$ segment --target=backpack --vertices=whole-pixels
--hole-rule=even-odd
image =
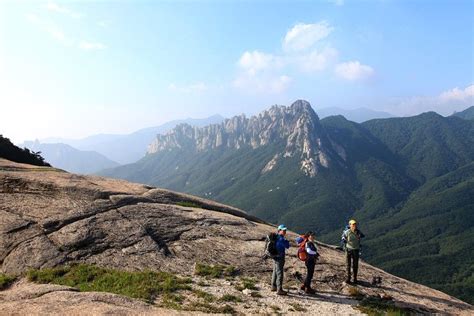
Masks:
[[[303,237],[305,236],[303,235],[299,237],[296,240],[298,244],[297,256],[301,261],[305,261],[308,259],[308,255],[305,248],[306,246],[307,238]]]
[[[274,258],[278,256],[278,252],[276,247],[276,243],[278,238],[278,234],[276,233],[270,233],[266,238],[265,248],[263,258],[265,259],[270,258]]]
[[[341,238],[341,246],[336,248],[336,249],[340,249],[344,251],[346,250],[346,244],[347,242],[346,237],[345,235],[348,230],[350,230],[350,226],[348,225],[347,224],[343,230]],[[359,249],[361,255],[362,252],[362,245],[360,242]],[[356,232],[356,234],[360,235],[361,233],[359,229],[357,227]],[[361,239],[363,237],[364,237],[362,233]]]
[[[345,234],[348,229],[350,229],[350,226],[348,225],[346,225],[342,231],[340,246],[340,249],[345,251],[346,249],[346,239]]]

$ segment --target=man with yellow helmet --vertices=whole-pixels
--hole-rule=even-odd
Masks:
[[[347,276],[346,283],[351,283],[351,265],[354,279],[354,284],[357,284],[357,280],[358,266],[360,246],[360,241],[365,235],[357,228],[357,224],[356,220],[352,219],[349,222],[348,228],[343,232],[342,237],[342,241],[344,245],[346,256],[346,264]]]

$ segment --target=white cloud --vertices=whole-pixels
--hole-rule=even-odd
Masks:
[[[461,111],[474,104],[474,84],[471,84],[463,89],[458,87],[442,92],[438,95],[434,96],[416,96],[405,98],[398,98],[391,100],[391,104],[386,107],[386,110],[397,115],[406,116],[416,115],[428,111],[434,111],[442,115],[450,115],[457,111]]]
[[[348,61],[350,62],[341,63],[335,66],[335,71],[336,75],[344,79],[352,81],[359,80],[364,80],[369,78],[373,76],[375,72],[373,68],[367,65],[362,64],[358,61]]]
[[[247,51],[243,53],[238,62],[238,66],[242,69],[247,72],[251,75],[255,75],[257,72],[262,71],[269,69],[275,69],[281,67],[283,63],[282,59],[271,54],[264,53],[256,50],[251,52]]]
[[[81,41],[78,45],[78,47],[84,50],[90,51],[97,50],[102,50],[108,48],[103,43],[97,42]]]
[[[307,54],[297,57],[295,61],[302,72],[308,72],[308,73],[321,71],[325,69],[336,61],[338,56],[338,52],[335,48],[328,47],[318,51],[319,50],[314,50]]]
[[[81,18],[82,16],[83,15],[79,13],[62,6],[59,5],[51,1],[49,1],[45,6],[46,9],[50,11],[67,15],[73,18]]]
[[[282,52],[278,54],[264,52],[257,50],[244,52],[237,61],[238,71],[232,85],[246,92],[257,93],[265,92],[272,93],[282,93],[290,86],[294,73],[318,73],[328,69],[332,70],[338,61],[339,51],[328,44],[322,45],[321,41],[329,36],[334,28],[325,20],[317,23],[309,24],[300,23],[293,26],[284,36],[282,46]],[[371,66],[361,64],[358,60],[344,63],[339,63],[333,71],[339,76],[352,81],[366,79],[374,75],[375,71]]]
[[[232,83],[233,86],[249,94],[260,93],[269,93],[271,94],[284,92],[288,87],[291,82],[291,78],[289,76],[277,73],[286,65],[288,61],[285,56],[277,56],[254,50],[256,51],[247,51],[242,54],[238,61],[237,65],[239,69],[239,73]]]
[[[328,21],[323,21],[313,24],[307,24],[301,23],[297,24],[290,29],[285,36],[283,42],[283,49],[287,51],[301,51],[307,49],[311,47],[317,42],[325,38],[333,31],[333,27],[329,25]]]
[[[168,85],[168,89],[175,92],[186,93],[201,93],[207,91],[209,87],[204,83],[202,82],[198,82],[193,84],[181,86],[175,85],[177,84],[172,83]]]
[[[440,100],[445,101],[443,102],[456,101],[463,101],[470,100],[473,104],[472,100],[474,97],[474,84],[468,86],[464,89],[460,89],[456,87],[450,90],[444,92],[439,95]]]

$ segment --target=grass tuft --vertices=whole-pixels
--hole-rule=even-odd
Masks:
[[[199,276],[202,276],[208,278],[212,278],[231,277],[235,275],[237,271],[235,267],[222,265],[209,265],[201,263],[196,263],[194,273]]]
[[[201,208],[202,208],[202,206],[192,202],[186,201],[182,201],[184,202],[177,202],[176,205],[184,207]]]
[[[411,315],[416,313],[412,309],[403,308],[395,306],[393,302],[380,299],[381,298],[370,296],[372,297],[367,297],[362,300],[359,305],[355,307],[355,308],[364,313],[370,316],[388,315],[391,316],[406,316]]]
[[[215,301],[216,300],[215,296],[211,294],[198,289],[194,289],[193,292],[197,297],[203,299],[205,302],[210,303]]]
[[[92,265],[81,264],[77,265],[67,266],[49,269],[33,270],[28,271],[27,276],[30,281],[38,283],[50,283],[64,285],[74,287],[81,291],[89,291],[108,292],[145,300],[152,303],[156,297],[160,295],[171,294],[180,290],[191,290],[189,283],[193,282],[188,278],[180,278],[172,274],[164,272],[143,271],[139,272],[131,272],[102,268]]]
[[[256,286],[256,282],[254,279],[250,278],[241,278],[240,283],[234,287],[239,291],[241,291],[245,289],[254,290],[258,290],[258,288]]]
[[[232,295],[228,294],[224,294],[220,299],[220,301],[227,302],[232,302],[237,303],[242,302],[242,299],[239,297]]]
[[[236,311],[232,307],[228,305],[220,306],[216,306],[209,303],[197,302],[193,302],[185,307],[185,310],[192,311],[200,311],[206,313],[230,314],[236,314]]]
[[[182,308],[182,304],[184,300],[184,297],[180,295],[168,293],[167,293],[163,295],[163,296],[161,304],[161,307],[168,308],[168,309],[181,310]]]
[[[15,281],[15,277],[11,276],[1,273],[0,274],[0,290],[3,290],[7,288]]]

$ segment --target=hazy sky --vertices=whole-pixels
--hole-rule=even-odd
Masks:
[[[254,114],[274,104],[290,104],[293,100],[301,98],[309,100],[315,109],[333,106],[346,108],[367,107],[400,115],[411,115],[430,110],[446,115],[474,104],[474,1],[388,1],[342,1],[217,1],[1,1],[0,9],[0,133],[16,142],[49,136],[80,137],[98,133],[123,133],[181,118],[209,116],[218,113],[227,117],[241,113]]]

